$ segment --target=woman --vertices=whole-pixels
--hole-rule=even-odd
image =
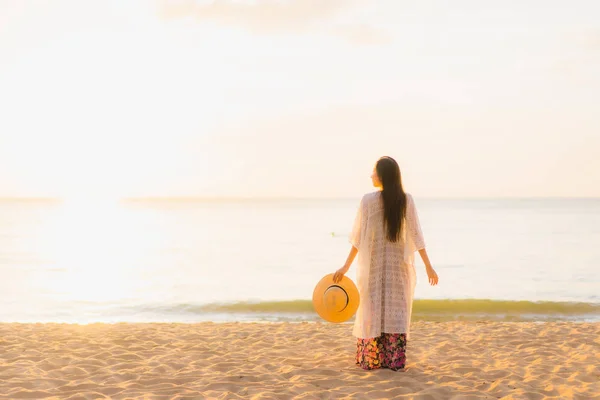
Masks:
[[[362,198],[350,237],[352,247],[344,266],[334,273],[334,281],[338,282],[346,273],[358,253],[357,286],[361,297],[352,334],[357,337],[356,364],[366,370],[382,368],[387,368],[398,371],[404,368],[406,359],[405,352],[409,332],[416,275],[413,262],[414,251],[418,251],[425,265],[430,285],[437,285],[438,277],[431,265],[428,257],[415,206],[411,195],[404,192],[399,167],[395,160],[389,157],[382,157],[377,163],[371,177],[374,186],[380,190],[366,195]]]

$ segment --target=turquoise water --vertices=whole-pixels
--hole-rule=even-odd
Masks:
[[[65,203],[49,201],[1,201],[0,206],[0,280],[0,321],[43,322],[146,321],[192,322],[197,321],[242,321],[317,320],[309,301],[315,284],[325,274],[335,271],[344,261],[349,249],[347,238],[358,200],[185,201],[144,201],[117,203]],[[422,263],[418,262],[415,319],[458,319],[463,318],[547,320],[551,319],[600,320],[600,199],[456,200],[419,199],[415,195],[430,256],[440,277],[440,286],[428,287]],[[354,279],[354,267],[348,274]]]

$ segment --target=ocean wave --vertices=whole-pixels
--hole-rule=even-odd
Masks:
[[[526,315],[547,316],[580,316],[585,315],[600,316],[600,303],[564,302],[541,301],[537,302],[531,301],[519,301],[476,299],[445,299],[441,300],[423,299],[415,299],[413,306],[413,316],[417,318],[421,316],[499,315],[506,316],[522,316]],[[187,304],[181,304],[170,306],[160,307],[162,312],[194,313],[230,313],[251,314],[255,313],[266,314],[292,314],[315,313],[311,300],[293,300],[291,301],[272,301],[217,303],[201,305]],[[153,311],[159,311],[155,307]]]

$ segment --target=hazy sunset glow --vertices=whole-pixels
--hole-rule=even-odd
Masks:
[[[340,1],[224,2],[80,1],[36,1],[4,0],[0,6],[0,196],[56,196],[66,198],[115,198],[135,196],[354,197],[369,189],[370,168],[379,155],[389,154],[399,160],[409,189],[420,196],[584,196],[600,196],[600,3],[595,1],[457,2]]]

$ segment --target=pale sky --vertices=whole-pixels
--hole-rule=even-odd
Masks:
[[[527,197],[531,196],[600,197],[600,0],[405,1],[395,0],[180,1],[120,0],[0,0],[0,196],[119,197],[143,196],[350,197],[371,190],[369,177],[374,162],[382,155],[394,156],[401,165],[407,190],[420,197]]]

